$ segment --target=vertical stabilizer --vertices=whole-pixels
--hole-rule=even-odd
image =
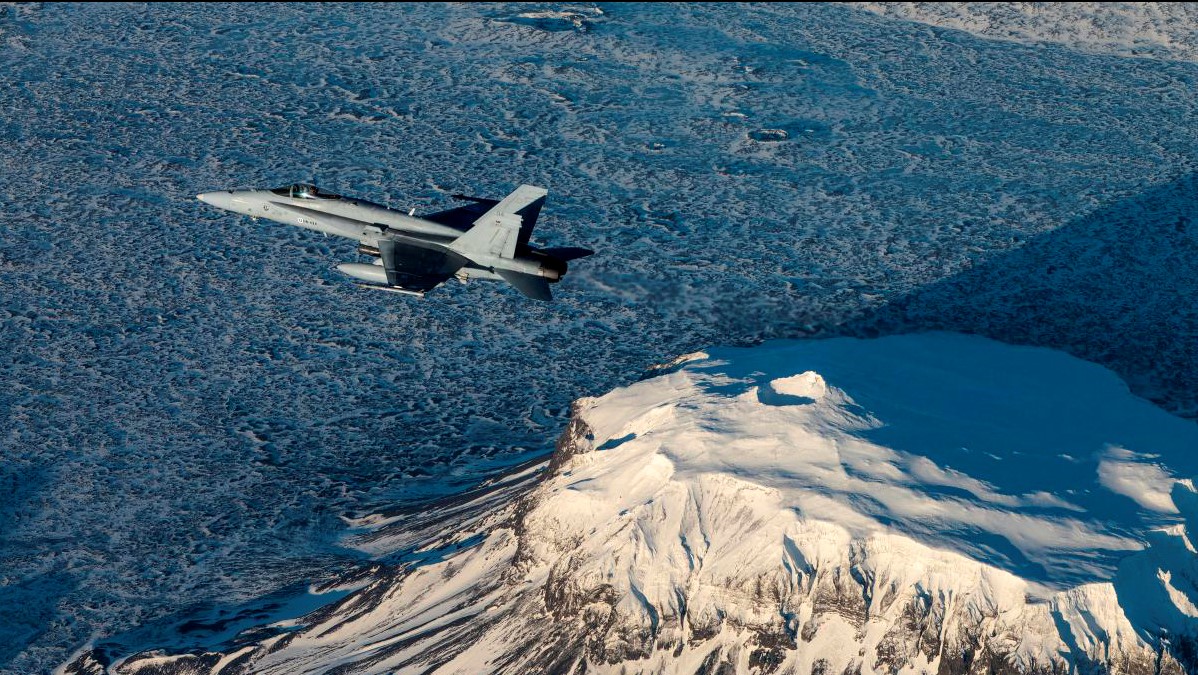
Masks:
[[[450,248],[464,255],[489,255],[502,258],[514,259],[518,245],[527,244],[547,195],[547,189],[528,185],[522,185],[474,222],[474,226],[451,244]]]

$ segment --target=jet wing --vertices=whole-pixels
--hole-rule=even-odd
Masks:
[[[498,201],[478,199],[467,205],[420,216],[420,218],[465,231],[471,228],[476,220],[486,213]]]
[[[427,246],[417,240],[380,239],[379,250],[389,285],[422,293],[432,290],[450,278],[467,262],[455,253]]]
[[[404,290],[419,293],[426,293],[438,287],[453,275],[417,275],[403,272],[399,272],[393,275],[389,274],[389,278],[393,278],[393,282],[389,285]]]

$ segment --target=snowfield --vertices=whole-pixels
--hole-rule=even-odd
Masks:
[[[750,349],[714,349],[670,372],[577,404],[573,421],[541,483],[468,527],[443,530],[422,544],[443,556],[382,571],[362,590],[302,620],[280,624],[267,636],[179,657],[152,651],[115,664],[115,673],[354,673],[695,672],[819,673],[1116,672],[1128,675],[1187,672],[1198,641],[1198,562],[1191,539],[1198,512],[1198,493],[1188,477],[1198,472],[1198,427],[1136,397],[1110,371],[1051,350],[1005,345],[973,336],[931,333],[869,340],[841,339],[774,343]],[[778,391],[797,380],[810,385],[797,394]],[[67,672],[87,673],[87,656]]]
[[[549,4],[422,6],[0,4],[0,673],[45,673],[88,645],[202,647],[240,626],[295,618],[312,601],[306,590],[415,555],[402,545],[424,535],[393,528],[371,549],[344,545],[374,518],[456,494],[547,454],[568,423],[571,402],[635,382],[648,368],[710,345],[748,345],[772,338],[887,335],[936,328],[1061,349],[1112,369],[1140,394],[1172,412],[1198,417],[1198,303],[1193,121],[1198,118],[1198,64],[1157,51],[1149,59],[992,39],[835,5],[583,5]],[[600,253],[576,264],[549,306],[535,305],[500,285],[448,285],[422,302],[360,291],[330,268],[355,259],[352,243],[218,212],[193,199],[206,189],[282,186],[300,180],[420,213],[445,207],[454,192],[496,197],[525,182],[551,190],[535,238],[545,245],[584,245]],[[978,509],[949,522],[954,531],[996,531],[989,546],[1020,574],[1061,559],[1054,580],[1097,578],[1138,535],[1076,519],[1064,542],[1104,542],[1093,556],[1002,537],[999,525],[1041,508],[1092,508],[1082,497],[963,482],[957,462],[926,465],[902,455],[891,466],[924,489],[974,496]],[[1154,469],[1185,475],[1128,444],[1085,458],[1114,502],[1169,518],[1185,510]],[[758,387],[762,397],[827,399],[796,369]],[[890,498],[914,536],[934,522],[901,482]]]
[[[966,31],[989,38],[1043,44],[1054,44],[1086,52],[1143,58],[1158,58],[1198,61],[1198,3],[1114,2],[859,2],[851,4],[887,17],[899,18],[940,27]]]

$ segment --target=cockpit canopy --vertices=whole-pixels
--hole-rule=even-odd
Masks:
[[[305,199],[325,199],[334,200],[343,198],[339,195],[321,190],[314,185],[306,184],[295,184],[271,190],[272,193],[292,198]]]

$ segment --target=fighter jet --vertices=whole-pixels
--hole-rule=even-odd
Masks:
[[[552,300],[549,284],[558,282],[567,272],[569,261],[591,255],[593,251],[579,247],[537,248],[530,245],[530,236],[547,195],[545,188],[522,185],[502,200],[453,195],[470,204],[416,217],[414,209],[405,214],[368,201],[340,196],[308,184],[296,184],[271,190],[214,191],[197,195],[198,200],[225,210],[357,240],[359,253],[376,258],[372,264],[348,263],[338,265],[336,270],[359,281],[359,286],[421,297],[454,276],[464,283],[473,279],[506,281],[527,297],[544,301]]]

